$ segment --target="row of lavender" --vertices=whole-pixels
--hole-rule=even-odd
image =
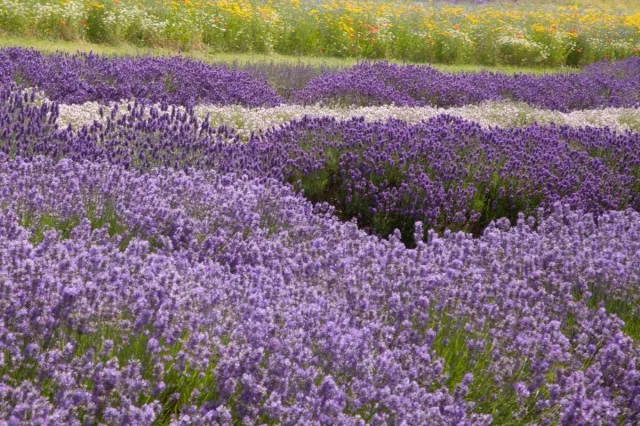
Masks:
[[[408,250],[398,239],[380,240],[334,218],[327,206],[314,206],[275,180],[241,178],[209,171],[176,172],[163,169],[142,173],[106,163],[15,159],[0,156],[0,416],[10,424],[267,424],[353,425],[414,424],[471,425],[506,424],[636,424],[640,419],[640,351],[629,335],[638,337],[637,321],[625,324],[610,313],[612,309],[626,319],[638,319],[640,267],[640,215],[633,211],[605,213],[596,218],[559,206],[543,221],[521,217],[514,228],[500,220],[476,240],[465,234],[429,234],[428,242]]]
[[[199,120],[207,117],[213,127],[225,126],[233,127],[243,140],[248,139],[252,134],[282,125],[293,120],[299,120],[305,117],[332,117],[342,121],[355,117],[360,117],[369,122],[397,119],[410,123],[417,123],[444,114],[475,122],[483,127],[521,128],[536,124],[546,124],[567,125],[573,127],[605,127],[620,132],[631,131],[640,132],[640,108],[610,108],[564,112],[536,108],[524,103],[505,101],[488,101],[482,103],[450,108],[418,107],[386,105],[361,107],[351,106],[334,106],[285,104],[274,107],[246,107],[238,105],[219,106],[215,105],[197,105],[192,109]],[[86,102],[81,104],[59,104],[58,122],[60,126],[72,125],[77,128],[92,124],[95,120],[105,120],[100,115],[100,109],[112,109],[116,103],[103,104],[96,102]],[[130,101],[119,102],[119,111],[126,111]],[[47,101],[43,94],[36,94],[37,103]],[[177,107],[179,111],[185,107]]]
[[[518,213],[535,214],[539,208],[548,211],[555,202],[569,203],[572,207],[597,214],[611,209],[640,208],[640,133],[611,131],[605,128],[532,125],[522,129],[483,128],[476,124],[443,114],[416,124],[396,120],[369,122],[356,118],[346,121],[329,118],[304,118],[254,135],[243,143],[233,128],[211,128],[208,119],[198,120],[191,109],[179,111],[174,107],[149,107],[143,104],[130,104],[124,115],[115,109],[101,111],[102,119],[78,130],[71,127],[59,128],[57,124],[57,105],[48,103],[38,106],[29,102],[29,95],[5,90],[0,95],[0,150],[10,157],[44,155],[57,159],[98,160],[145,170],[160,167],[209,169],[258,177],[268,176],[293,185],[313,201],[331,203],[343,219],[355,218],[361,226],[385,237],[399,228],[404,242],[412,246],[414,221],[422,221],[426,228],[438,230],[464,230],[479,235],[492,220],[507,217],[514,223]]]
[[[394,104],[398,105],[450,107],[501,99],[525,102],[538,107],[563,111],[610,107],[635,107],[640,105],[640,58],[632,58],[612,64],[602,63],[591,65],[581,72],[541,76],[496,74],[487,72],[446,74],[425,66],[404,66],[385,63],[363,63],[347,69],[326,69],[301,66],[273,65],[247,65],[244,71],[221,65],[214,66],[178,57],[111,58],[88,54],[69,55],[63,54],[44,55],[36,51],[13,48],[0,51],[0,85],[16,84],[41,88],[51,100],[64,103],[104,102],[135,98],[142,100],[192,106],[199,103],[224,105],[237,104],[248,106],[272,106],[287,102],[306,104],[375,105]]]

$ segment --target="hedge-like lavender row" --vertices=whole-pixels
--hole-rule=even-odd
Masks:
[[[409,106],[427,106],[450,107],[501,99],[525,102],[541,108],[563,111],[579,110],[606,107],[640,107],[640,58],[631,58],[626,60],[612,63],[597,63],[586,68],[580,73],[572,73],[536,76],[523,74],[512,75],[483,72],[446,74],[427,66],[402,66],[380,62],[359,64],[349,69],[317,77],[302,89],[294,93],[293,100],[298,103],[311,104],[341,104],[366,106],[391,104]]]
[[[533,231],[533,220],[520,219],[515,229],[498,222],[476,240],[465,234],[429,235],[429,242],[408,250],[397,239],[379,240],[316,210],[288,188],[270,179],[250,180],[201,171],[186,173],[158,170],[143,174],[105,164],[36,158],[29,162],[0,155],[0,388],[0,415],[11,423],[118,424],[204,424],[398,424],[476,425],[493,423],[636,424],[640,410],[640,351],[627,334],[638,337],[640,258],[640,215],[634,211],[605,213],[597,219],[559,207]],[[612,312],[627,318],[625,326]]]
[[[330,118],[305,118],[252,137],[245,143],[239,143],[239,135],[225,127],[211,129],[208,118],[199,122],[191,109],[181,112],[165,106],[159,109],[135,104],[129,105],[130,113],[118,116],[116,109],[101,112],[105,120],[79,129],[56,129],[57,105],[33,106],[20,95],[6,91],[0,95],[0,150],[9,155],[32,156],[40,154],[57,158],[103,160],[129,167],[148,169],[159,166],[179,168],[192,167],[259,176],[273,177],[292,184],[312,200],[332,203],[344,219],[356,218],[361,226],[385,236],[400,228],[404,242],[412,244],[414,222],[421,219],[428,228],[463,230],[479,235],[491,220],[507,216],[514,222],[518,212],[534,213],[538,207],[548,208],[555,202],[569,203],[573,207],[596,213],[611,209],[640,208],[640,133],[616,133],[608,129],[532,126],[522,129],[484,129],[476,124],[444,115],[416,124],[393,120],[371,123],[358,119],[340,121]]]
[[[6,85],[15,82],[23,86],[38,86],[52,100],[67,103],[80,103],[88,101],[116,101],[133,98],[144,99],[153,102],[169,102],[174,104],[189,105],[202,102],[222,105],[237,104],[248,106],[275,106],[282,100],[267,83],[246,73],[220,66],[213,66],[197,61],[180,57],[109,57],[92,54],[80,54],[74,55],[62,54],[44,55],[36,51],[17,48],[0,50],[0,83]]]
[[[573,207],[597,213],[609,209],[640,208],[640,133],[618,134],[607,129],[531,126],[521,129],[483,129],[476,124],[453,117],[442,115],[414,125],[395,120],[371,123],[358,119],[342,122],[331,118],[303,119],[266,132],[264,136],[248,144],[260,156],[278,164],[286,180],[303,190],[308,199],[331,202],[344,218],[356,218],[361,225],[385,236],[400,228],[404,242],[411,243],[413,222],[421,219],[429,228],[463,230],[479,235],[490,221],[503,217],[515,220],[518,212],[532,213],[539,207],[547,208],[555,202],[569,203]]]
[[[581,73],[537,76],[484,73],[445,74],[427,66],[404,66],[385,63],[363,63],[342,71],[328,70],[320,75],[304,67],[253,66],[242,72],[178,57],[107,58],[89,54],[68,55],[64,54],[43,55],[35,51],[13,48],[0,51],[0,83],[5,85],[16,82],[24,86],[38,87],[52,100],[65,103],[104,102],[135,98],[148,101],[187,105],[206,103],[222,105],[271,106],[279,104],[284,100],[266,81],[273,81],[281,94],[295,103],[310,104],[384,105],[452,107],[492,100],[510,100],[527,103],[541,108],[565,111],[610,107],[634,107],[640,105],[640,58],[632,58],[615,63],[600,63],[589,66]],[[283,78],[291,82],[291,87],[282,86]]]

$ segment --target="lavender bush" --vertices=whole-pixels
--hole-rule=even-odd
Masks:
[[[407,250],[396,237],[382,241],[334,218],[327,206],[314,207],[274,180],[241,178],[204,171],[177,172],[159,169],[143,174],[110,164],[36,158],[27,161],[0,156],[0,363],[0,415],[10,423],[218,424],[487,424],[492,423],[633,424],[639,420],[640,379],[638,346],[629,335],[638,337],[638,279],[640,275],[640,215],[633,211],[605,213],[598,218],[560,206],[533,231],[534,219],[521,217],[514,229],[499,220],[477,240],[464,233],[429,234],[428,242]]]

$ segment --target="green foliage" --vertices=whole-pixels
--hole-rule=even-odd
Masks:
[[[87,12],[87,16],[85,21],[86,29],[86,34],[87,40],[93,43],[112,43],[116,41],[113,31],[105,21],[105,8],[92,5]]]
[[[547,385],[553,383],[554,377],[552,367],[546,381],[524,401],[520,401],[514,387],[517,382],[529,380],[531,375],[529,362],[523,357],[519,358],[517,354],[512,354],[519,367],[506,378],[506,383],[498,384],[491,369],[493,356],[491,338],[488,333],[489,325],[481,332],[472,332],[465,326],[467,321],[463,318],[454,318],[446,313],[436,314],[432,313],[432,322],[430,327],[437,332],[433,345],[434,353],[444,361],[444,371],[447,386],[451,392],[455,392],[456,388],[462,384],[465,375],[471,374],[473,378],[464,399],[475,402],[474,412],[482,414],[491,414],[495,424],[506,425],[516,425],[534,423],[541,421],[545,413],[535,408],[536,403],[544,398]],[[469,344],[474,341],[485,342],[476,346]]]
[[[637,295],[632,296],[617,294],[613,294],[607,290],[612,284],[604,286],[590,285],[591,296],[587,302],[593,309],[597,309],[602,305],[608,314],[613,314],[619,317],[625,323],[623,330],[628,336],[637,341],[640,341],[640,310],[637,303]]]
[[[98,229],[107,227],[109,236],[121,235],[122,239],[119,247],[124,250],[128,245],[138,234],[136,230],[130,229],[123,223],[117,212],[115,202],[107,200],[101,207],[91,203],[86,206],[86,217],[89,221],[92,229]],[[43,241],[45,232],[49,230],[54,230],[60,233],[60,238],[63,239],[69,238],[74,228],[79,225],[81,221],[81,217],[76,215],[68,217],[62,217],[56,214],[45,214],[35,217],[27,210],[24,214],[22,220],[22,226],[31,231],[30,241],[35,245]],[[155,241],[151,236],[150,241]]]

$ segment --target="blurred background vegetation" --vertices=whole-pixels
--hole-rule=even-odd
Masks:
[[[378,59],[426,63],[524,66],[542,68],[583,65],[602,60],[640,56],[640,2],[613,0],[562,0],[541,4],[538,0],[506,1],[471,0],[452,2],[433,1],[319,0],[215,0],[211,1],[181,0],[0,0],[0,34],[4,41],[22,39],[58,40],[117,46],[203,52],[207,54],[240,53]]]

